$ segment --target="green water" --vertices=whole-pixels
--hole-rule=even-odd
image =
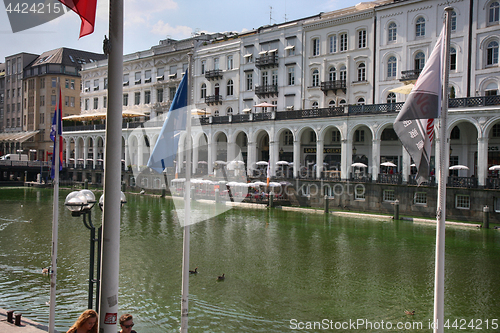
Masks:
[[[290,332],[302,322],[305,328],[308,322],[338,323],[361,320],[376,326],[372,330],[365,326],[325,330],[310,328],[302,331],[375,332],[391,331],[375,325],[381,321],[394,323],[393,332],[431,332],[428,326],[433,314],[435,227],[404,222],[393,222],[371,219],[356,219],[272,210],[233,209],[208,221],[191,226],[191,269],[198,267],[199,274],[190,276],[189,321],[190,332]],[[180,324],[180,306],[182,247],[182,229],[174,219],[173,206],[171,200],[137,195],[127,195],[128,202],[123,209],[121,235],[119,314],[129,312],[134,314],[137,333],[178,332]],[[0,308],[22,311],[23,316],[44,324],[48,324],[49,277],[42,275],[41,268],[50,265],[52,209],[52,191],[44,189],[24,189],[2,188],[0,192]],[[446,263],[445,318],[451,319],[449,332],[499,332],[490,326],[493,319],[500,319],[500,231],[469,228],[446,227]],[[65,332],[87,306],[89,235],[80,218],[72,217],[63,204],[67,191],[60,192],[59,248],[56,323],[56,329]],[[474,320],[475,327],[452,328],[454,319]],[[93,208],[93,222],[99,224],[101,214],[98,208]],[[406,324],[408,329],[395,329],[398,322]],[[226,280],[218,283],[216,278],[224,272]],[[415,310],[415,316],[405,315],[404,310]],[[478,320],[482,320],[482,330],[478,330]]]

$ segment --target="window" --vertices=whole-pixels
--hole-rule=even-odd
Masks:
[[[94,90],[94,91],[99,90],[99,79],[95,79],[93,84]]]
[[[496,65],[498,64],[498,57],[499,45],[497,41],[493,41],[489,43],[487,49],[487,60],[486,62],[487,66]]]
[[[169,79],[175,79],[177,76],[177,67],[176,65],[172,65],[171,67],[170,65],[169,72]]]
[[[426,192],[415,192],[414,197],[414,204],[417,205],[427,205],[427,197]]]
[[[103,99],[103,108],[105,108],[106,110],[107,106],[107,96],[104,96]]]
[[[219,88],[220,86],[217,82],[214,86],[214,95],[220,95],[220,90]]]
[[[135,72],[135,80],[134,82],[136,85],[141,84],[141,72]]]
[[[56,88],[57,84],[57,78],[53,77],[51,79],[51,86],[52,88]]]
[[[416,37],[424,37],[425,35],[425,20],[423,17],[419,17],[416,22]]]
[[[215,110],[214,112],[214,116],[217,117],[219,117],[220,113],[219,114],[219,110]]]
[[[51,95],[51,105],[54,106],[56,105],[56,95]]]
[[[144,104],[150,104],[151,102],[151,91],[149,90],[147,91],[145,91],[145,97]]]
[[[340,52],[349,50],[348,49],[348,35],[345,33],[344,33],[340,35]]]
[[[140,103],[140,99],[141,93],[139,92],[135,92],[134,97],[134,105],[139,105]]]
[[[331,141],[334,142],[340,142],[341,140],[340,131],[336,130],[332,130],[331,135],[332,133]]]
[[[450,139],[453,140],[459,140],[460,138],[460,130],[458,126],[455,126],[452,130],[450,134]]]
[[[84,106],[85,110],[88,110],[89,108],[89,99],[85,99]]]
[[[227,110],[226,114],[228,115],[232,115],[233,114],[233,110],[230,106]]]
[[[396,97],[395,93],[391,92],[387,95],[387,103],[396,103]]]
[[[104,85],[103,89],[107,89],[108,87],[108,78],[104,78]]]
[[[388,42],[396,42],[397,34],[397,27],[396,23],[392,22],[391,22],[388,27]]]
[[[246,90],[253,90],[253,73],[247,73],[246,76]]]
[[[365,99],[362,97],[360,97],[357,101],[357,105],[365,105]]]
[[[455,48],[451,47],[450,50],[450,71],[456,71],[457,67],[457,53]]]
[[[335,107],[336,102],[334,101],[336,100],[330,100],[328,104],[329,107],[331,108]]]
[[[98,109],[98,98],[93,98],[93,109]]]
[[[75,107],[75,97],[70,97],[70,107]]]
[[[329,70],[329,81],[336,81],[336,69],[335,67],[331,67]]]
[[[312,41],[312,56],[318,56],[320,53],[320,47],[319,38],[314,38]]]
[[[65,96],[65,106],[69,106],[69,96]]]
[[[71,79],[70,84],[70,89],[74,90],[75,88],[75,80],[73,79]]]
[[[40,98],[40,106],[44,106],[45,104],[45,95],[41,95]]]
[[[289,66],[287,69],[287,85],[294,85],[295,83],[295,70],[294,66]]]
[[[158,103],[162,103],[163,101],[163,89],[161,88],[159,89],[157,89],[157,101]]]
[[[456,31],[457,27],[457,16],[455,11],[452,11],[451,14],[451,20],[450,24],[451,28],[451,31]]]
[[[227,69],[229,70],[233,69],[234,64],[233,60],[233,56],[232,55],[228,55],[227,58]]]
[[[45,114],[44,113],[40,113],[40,124],[44,124],[44,120],[45,116],[44,118]]]
[[[354,134],[354,141],[357,142],[363,142],[365,141],[364,134],[364,130],[356,130]]]
[[[295,54],[295,38],[291,38],[287,39],[287,46],[285,48],[286,53],[287,51],[287,56],[294,56]]]
[[[365,194],[366,190],[364,185],[362,184],[356,184],[355,187],[354,191],[355,195],[355,200],[365,200]]]
[[[418,52],[415,57],[415,62],[414,60],[415,68],[413,69],[417,70],[421,70],[420,71],[424,68],[425,64],[425,57],[424,53],[420,52]]]
[[[162,81],[166,78],[164,76],[165,68],[161,67],[163,68],[159,68],[157,69],[157,73],[156,80],[158,81]],[[202,74],[204,74],[203,72]]]
[[[273,70],[272,73],[272,85],[278,85],[278,70]]]
[[[228,96],[232,96],[234,92],[233,88],[234,84],[233,85],[233,80],[230,79],[227,83],[227,94]]]
[[[267,71],[263,71],[262,74],[262,85],[264,86],[268,85],[268,73]]]
[[[290,146],[293,145],[293,136],[291,131],[287,130],[284,133],[284,145]]]
[[[347,71],[345,66],[341,66],[339,72],[340,76],[340,80],[342,81],[346,81],[347,79]]]
[[[175,88],[177,87],[170,87],[169,92],[169,99],[172,100],[173,100],[177,89]]]
[[[123,94],[123,106],[128,106],[128,94]]]
[[[312,86],[314,87],[318,87],[319,85],[319,71],[316,69],[314,69],[312,73]]]
[[[65,79],[65,88],[68,89],[69,89],[69,79]]]
[[[203,75],[205,74],[206,66],[206,60],[202,60],[201,63],[201,74]]]
[[[386,202],[394,202],[395,200],[395,190],[383,190],[383,201]]]
[[[129,74],[124,74],[123,77],[123,84],[124,86],[128,86],[129,84]]]
[[[366,81],[366,67],[365,63],[360,63],[358,66],[357,72],[358,76],[358,82],[361,81]]]
[[[387,65],[387,78],[391,79],[392,78],[396,78],[397,72],[397,61],[396,57],[392,56],[388,58]]]
[[[460,209],[470,209],[470,197],[469,195],[457,194],[455,197],[455,208]]]
[[[499,10],[500,6],[499,2],[495,1],[490,4],[489,11],[488,23],[491,24],[498,24],[499,22]]]
[[[358,32],[358,48],[366,48],[367,44],[367,31],[365,30],[361,30],[359,31]]]
[[[328,37],[329,47],[329,53],[336,53],[337,51],[337,37],[336,35],[332,35]]]
[[[152,81],[151,74],[151,70],[146,70],[145,73],[145,83],[150,83]]]
[[[312,109],[318,109],[319,105],[317,101],[314,101],[312,104]]]
[[[214,58],[214,70],[218,70],[219,68],[219,58]]]
[[[202,99],[205,98],[206,98],[207,94],[206,96],[206,92],[207,88],[205,83],[204,82],[201,86],[200,93]]]

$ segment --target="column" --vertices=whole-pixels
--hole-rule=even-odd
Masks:
[[[256,159],[256,142],[254,142],[248,141],[247,146],[247,175],[252,176],[253,176],[253,168],[255,167]]]
[[[271,176],[275,176],[277,157],[279,155],[278,146],[278,142],[272,141],[270,141],[269,146],[269,154],[270,154],[269,158],[270,168],[270,174]]]
[[[70,142],[71,140],[69,137],[66,141],[66,164],[68,164],[70,162],[71,148]]]
[[[125,155],[124,157],[125,161],[125,168],[127,169],[129,165],[131,165],[129,149],[128,138],[126,138],[125,141],[124,151]]]
[[[488,137],[479,137],[478,140],[478,153],[477,160],[478,158],[477,168],[477,175],[476,175],[478,182],[478,186],[486,186],[486,181],[488,170],[487,171],[488,165]]]
[[[87,165],[88,151],[88,138],[84,140],[84,150],[83,163],[85,169]]]
[[[403,183],[407,183],[409,180],[409,178],[411,167],[410,168],[411,162],[411,158],[409,154],[405,148],[403,146],[402,149],[402,155],[403,159],[402,163],[403,163],[401,171],[402,173],[402,179]]]
[[[352,164],[352,143],[347,140],[342,140],[342,145],[341,143],[342,148],[341,153],[341,179],[344,180],[348,180],[350,177],[349,173],[351,164]]]
[[[96,161],[98,153],[98,141],[95,137],[93,140],[93,169],[96,169],[96,165],[97,161]]]
[[[138,145],[137,150],[138,148],[137,155],[137,166],[139,171],[141,171],[143,170],[139,167],[144,165],[143,158],[144,139],[144,137],[142,136],[138,138],[137,143],[138,141]]]
[[[193,146],[192,150],[193,154],[192,165],[192,173],[195,174],[197,170],[198,166],[199,156],[199,139],[198,142],[194,143],[193,141]]]
[[[298,178],[300,167],[300,141],[298,140],[294,140],[293,147],[293,174],[294,178]]]
[[[79,141],[78,137],[75,141],[75,154],[74,158],[75,166],[75,168],[77,163],[78,165],[78,158],[80,158],[80,147],[78,143]]]
[[[437,131],[435,131],[436,138],[434,148],[435,146],[435,180],[437,185],[439,182],[439,171],[441,167],[440,158],[440,140],[441,140],[437,135],[439,131],[438,129]],[[445,159],[446,161],[446,158],[449,162],[449,154],[446,155],[448,155]],[[449,174],[446,171],[445,174]],[[449,145],[447,149],[449,150]],[[446,162],[445,165],[447,164]],[[446,179],[445,182],[446,184]]]
[[[376,181],[378,178],[379,171],[380,165],[380,150],[381,140],[379,139],[374,139],[372,142],[372,162],[371,160],[372,167],[371,165],[372,180]]]
[[[211,174],[213,173],[214,167],[214,163],[216,159],[217,153],[217,147],[216,142],[211,142],[209,143],[208,144],[208,173]]]
[[[319,179],[321,178],[321,174],[323,170],[324,151],[324,141],[322,140],[317,140],[316,145],[316,178]]]

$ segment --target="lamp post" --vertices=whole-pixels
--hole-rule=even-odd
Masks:
[[[94,284],[96,284],[96,302],[95,309],[97,313],[99,310],[100,274],[101,264],[101,251],[102,225],[97,230],[97,239],[96,236],[96,227],[93,225],[91,217],[91,210],[94,206],[96,202],[95,196],[93,192],[85,189],[85,190],[71,192],[65,199],[65,205],[71,212],[74,217],[83,216],[83,222],[86,228],[90,230],[90,241],[89,280],[88,303],[88,308],[92,310]],[[97,278],[94,279],[94,268],[95,252],[96,242],[97,244]],[[104,194],[99,201],[99,206],[102,211],[104,204]],[[121,191],[121,201],[122,207],[126,200],[125,195]]]

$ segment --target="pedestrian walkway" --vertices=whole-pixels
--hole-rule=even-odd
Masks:
[[[1,309],[0,307],[0,333],[35,333],[48,332],[48,327],[25,318],[21,317],[20,327],[12,323],[7,322],[7,310]]]

